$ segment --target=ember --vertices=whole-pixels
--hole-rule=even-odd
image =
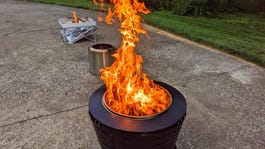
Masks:
[[[108,14],[105,21],[110,24],[114,23],[113,16],[117,16],[120,22],[121,22],[120,31],[122,35],[122,43],[116,54],[113,55],[116,59],[114,63],[109,67],[104,68],[100,70],[101,74],[101,78],[104,82],[107,89],[105,97],[105,102],[108,107],[113,111],[122,115],[135,116],[145,116],[154,115],[163,111],[166,110],[170,103],[170,96],[165,90],[158,86],[154,84],[153,80],[149,79],[146,74],[142,72],[142,64],[143,60],[141,55],[137,55],[134,50],[135,48],[135,42],[140,41],[136,34],[141,33],[146,34],[146,31],[141,27],[141,23],[142,19],[139,14],[140,13],[147,14],[151,12],[145,7],[144,3],[141,3],[137,0],[110,0],[114,5],[114,10],[109,9]]]

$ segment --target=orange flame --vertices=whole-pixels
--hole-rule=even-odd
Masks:
[[[93,0],[93,2],[96,6],[97,5],[97,1],[95,0]]]
[[[110,0],[114,5],[114,10],[109,9],[108,14],[105,21],[109,24],[112,24],[114,21],[113,16],[117,16],[120,22],[121,22],[120,31],[122,35],[122,42],[120,47],[117,51],[117,53],[113,55],[116,59],[112,66],[104,68],[100,70],[101,74],[101,78],[104,82],[107,89],[106,93],[105,98],[106,103],[112,110],[124,115],[137,116],[147,116],[162,112],[167,108],[170,102],[170,98],[167,92],[158,86],[154,84],[153,80],[149,79],[146,74],[142,72],[142,65],[143,59],[141,55],[137,55],[134,50],[135,48],[135,42],[139,41],[137,34],[140,33],[146,34],[146,32],[141,26],[141,21],[143,21],[139,14],[140,13],[147,14],[151,12],[145,7],[144,3],[141,3],[137,0]]]
[[[100,2],[100,10],[103,11],[104,9],[104,0],[99,0]],[[102,16],[102,13],[100,12],[99,11],[98,22],[103,22],[104,20]],[[93,2],[97,7],[98,3],[96,0],[93,0]]]
[[[103,22],[104,20],[105,19],[101,16],[101,12],[100,15],[98,17],[98,22]]]
[[[79,21],[78,17],[77,16],[75,11],[72,11],[72,14],[74,23],[78,23]]]

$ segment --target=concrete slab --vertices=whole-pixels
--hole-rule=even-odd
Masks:
[[[1,99],[0,107],[1,107],[0,125],[4,125],[28,118],[49,113],[57,112],[66,109],[87,104],[87,99],[90,93],[100,85],[99,79],[89,74],[89,65],[87,61],[88,51],[87,52],[88,45],[83,43],[81,47],[77,46],[67,47],[60,38],[58,31],[51,30],[41,30],[43,31],[25,33],[3,37],[0,37],[4,44],[4,49],[1,50],[2,56],[0,61],[1,75],[0,79]]]
[[[94,76],[89,73],[88,47],[96,43],[83,40],[73,45],[65,45],[60,36],[57,19],[61,17],[68,17],[72,9],[82,16],[89,16],[96,20],[98,12],[61,6],[15,1],[0,1],[0,38],[1,42],[0,55],[0,135],[0,148],[79,148],[98,149],[99,145],[87,113],[87,107],[88,98],[95,89],[103,84],[98,77]],[[152,78],[169,84],[177,88],[186,96],[188,103],[188,114],[177,142],[178,148],[194,148],[198,149],[211,148],[262,148],[265,144],[264,135],[265,125],[264,106],[265,70],[240,60],[236,58],[187,41],[146,25],[148,32],[149,39],[142,35],[141,40],[137,45],[137,52],[144,57],[144,70]],[[118,31],[118,24],[110,26],[100,22],[98,32],[102,34],[98,38],[97,43],[109,43],[119,47],[121,37]]]
[[[66,111],[59,113],[46,116],[23,122],[18,123],[4,127],[0,127],[0,145],[2,149],[5,148],[9,149],[12,148],[45,148],[49,149],[60,148],[79,148],[100,149],[99,145],[97,142],[96,135],[92,127],[92,125],[88,117],[88,111],[87,107],[81,107],[83,108],[78,108],[72,111]]]
[[[263,148],[265,140],[263,136],[265,135],[265,123],[264,114],[265,110],[264,108],[265,104],[264,102],[265,93],[263,89],[259,88],[247,87],[239,81],[230,76],[230,74],[226,74],[222,75],[207,78],[203,78],[196,81],[175,85],[174,87],[179,89],[186,97],[188,104],[188,111],[187,117],[184,123],[184,128],[181,133],[177,143],[180,148]],[[265,81],[264,77],[261,81]]]
[[[87,100],[92,91],[103,84],[98,78],[89,73],[88,52],[88,47],[96,43],[90,42],[79,42],[78,45],[65,45],[60,35],[57,18],[69,16],[74,8],[55,6],[54,8],[50,5],[12,1],[8,2],[1,2],[1,10],[4,17],[0,24],[2,32],[0,38],[2,42],[0,66],[1,72],[0,83],[1,99],[6,101],[0,103],[0,108],[2,112],[0,114],[0,125],[5,125],[26,119],[49,113],[57,112],[66,109],[70,109],[74,107],[87,104]],[[111,32],[113,33],[117,32],[117,36],[113,37],[109,34],[99,36],[100,42],[110,43],[118,47],[120,35],[118,33],[117,24],[108,29],[105,24],[99,24],[99,33]],[[82,16],[88,16],[95,19],[99,13],[86,10],[78,9],[76,11]],[[20,19],[15,19],[11,22],[6,21],[10,16]],[[115,39],[110,42],[109,39]]]

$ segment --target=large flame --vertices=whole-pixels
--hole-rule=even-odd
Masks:
[[[147,116],[162,112],[168,107],[170,102],[170,98],[167,92],[159,86],[154,84],[153,80],[149,79],[146,74],[142,72],[142,65],[143,59],[141,55],[137,55],[134,50],[135,48],[135,42],[139,41],[137,34],[140,33],[146,34],[146,31],[141,27],[141,23],[142,19],[139,14],[140,13],[147,14],[151,12],[145,7],[144,3],[142,3],[137,0],[111,0],[111,3],[114,4],[114,10],[109,9],[106,21],[108,24],[112,24],[114,21],[113,16],[117,16],[120,22],[121,22],[120,31],[122,35],[122,42],[120,47],[117,51],[117,53],[113,55],[116,59],[112,66],[104,68],[100,70],[101,74],[101,78],[104,82],[107,89],[105,97],[105,101],[109,108],[114,111],[123,115],[136,116]]]

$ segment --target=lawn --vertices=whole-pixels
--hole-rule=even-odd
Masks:
[[[41,3],[54,4],[66,6],[79,8],[83,8],[93,10],[100,10],[100,8],[99,7],[94,5],[92,0],[24,0],[26,1],[37,2]]]
[[[143,17],[146,23],[147,23],[160,28],[176,34],[207,45],[214,47],[231,54],[236,55],[246,60],[251,61],[260,65],[264,67],[265,65],[265,16],[261,14],[223,14],[216,18],[195,17],[187,16],[183,16],[173,15],[171,12],[157,11]]]
[[[142,15],[146,23],[168,31],[206,45],[217,48],[228,53],[238,56],[244,59],[255,63],[265,68],[265,14],[245,14],[241,13],[227,14],[223,14],[216,18],[195,17],[174,15],[170,12],[164,11],[157,11],[147,15]],[[93,4],[92,0],[27,0],[30,1],[57,4],[66,6],[70,6],[89,9],[92,10],[99,10],[99,7]]]

